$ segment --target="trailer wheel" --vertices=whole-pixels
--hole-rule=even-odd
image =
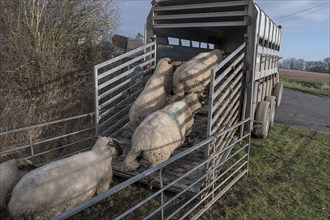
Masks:
[[[259,102],[256,112],[256,114],[254,124],[253,134],[258,137],[265,138],[267,137],[269,131],[270,123],[270,117],[271,107],[269,102],[267,101],[261,101],[263,102]]]
[[[270,126],[271,128],[274,124],[275,116],[275,110],[277,106],[276,101],[276,97],[274,96],[267,96],[265,99],[266,102],[267,100],[270,104]]]
[[[279,82],[275,85],[275,87],[273,92],[273,96],[277,97],[276,98],[276,102],[278,108],[280,106],[283,92],[283,83]]]

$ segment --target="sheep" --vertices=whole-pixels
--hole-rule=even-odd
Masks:
[[[152,77],[147,82],[145,87],[141,93],[133,104],[129,112],[129,118],[131,126],[134,129],[141,123],[143,119],[152,113],[164,107],[167,103],[167,96],[172,89],[172,84],[170,76],[170,72],[172,71],[173,67],[170,63],[172,61],[168,58],[164,58],[159,61],[157,65],[156,69]]]
[[[30,169],[34,168],[34,167],[31,161],[26,159],[13,159],[8,161],[7,161],[0,164],[0,185],[1,183],[0,192],[0,208],[7,208],[6,205],[9,200],[10,195],[14,187],[21,178],[30,171]]]
[[[207,53],[202,53],[198,55],[191,60],[177,68],[173,76],[173,89],[174,95],[168,99],[170,103],[178,100],[182,98],[187,94],[193,93],[202,94],[210,82],[211,76],[211,72],[215,65],[221,61],[224,56],[224,52],[220,50],[216,49],[211,52]]]
[[[93,195],[101,193],[108,189],[112,178],[112,161],[115,156],[119,156],[122,152],[118,142],[114,139],[104,137],[100,137],[90,151],[78,154],[67,158],[52,162],[36,169],[24,176],[13,189],[12,196],[8,206],[10,213],[14,219],[32,218],[33,219],[48,219],[61,213],[92,197]]]
[[[187,137],[191,131],[194,121],[193,116],[202,106],[200,98],[197,94],[190,94],[181,100],[168,105],[164,108],[153,113],[146,118],[138,127],[135,131],[132,137],[132,147],[124,161],[123,169],[127,171],[134,171],[140,167],[139,159],[141,155],[148,161],[150,166],[154,166],[168,159],[174,150],[180,147],[184,143],[186,135]]]

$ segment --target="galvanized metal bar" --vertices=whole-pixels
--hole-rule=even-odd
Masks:
[[[52,150],[45,151],[34,155],[35,157],[45,155],[43,154],[47,154],[54,151],[66,148],[71,146],[74,145],[90,140],[96,137],[88,137],[90,138],[86,138],[72,143],[68,144],[55,148],[51,149]],[[30,158],[32,157],[28,157],[26,158]]]
[[[126,115],[125,117],[121,119],[113,125],[111,126],[100,134],[103,135],[110,132],[110,131],[114,129],[118,126],[120,125],[124,122],[128,120],[129,116],[130,115]]]
[[[186,150],[175,155],[162,163],[150,168],[147,170],[125,181],[94,197],[82,203],[71,209],[64,212],[60,215],[51,219],[58,220],[67,218],[93,205],[111,195],[142,179],[148,176],[161,168],[162,168],[187,155],[192,152],[204,146],[212,141],[217,137],[212,136],[207,139],[191,147]],[[252,119],[247,117],[247,119],[238,123],[230,128],[218,133],[217,135],[223,135],[241,125],[250,121]]]
[[[52,162],[55,161],[65,158],[66,158],[68,157],[76,154],[79,153],[92,149],[92,147],[89,147],[82,149],[66,155],[60,157],[46,162],[41,164],[38,164],[37,167],[39,167]],[[26,159],[28,159],[27,157]]]
[[[219,99],[219,100],[216,101],[215,104],[211,110],[212,114],[215,112],[222,103],[224,100],[229,94],[230,93],[234,93],[235,95],[240,88],[241,88],[242,84],[243,83],[238,81],[241,79],[241,75],[237,80],[234,81],[231,87],[231,88],[226,90]],[[234,87],[235,86],[237,87]]]
[[[112,116],[108,119],[102,123],[100,125],[100,129],[101,129],[105,126],[115,118],[119,116],[121,114],[129,109],[130,109],[130,108],[132,104],[129,105],[125,107],[119,111],[114,115]]]
[[[149,51],[151,52],[148,52],[137,57],[129,61],[122,64],[111,69],[110,70],[103,73],[99,75],[98,76],[98,80],[99,80],[110,75],[111,74],[116,72],[122,69],[139,61],[140,61],[154,53],[154,51]]]
[[[212,124],[212,111],[209,110],[213,108],[213,103],[214,97],[213,99],[214,91],[214,84],[216,71],[215,73],[214,68],[211,73],[210,88],[209,97],[208,110],[209,108],[208,115],[207,136],[208,137],[212,136],[211,135]]]
[[[31,135],[29,135],[30,145],[31,156],[33,164],[35,164],[35,159],[34,150],[33,143]]]
[[[49,122],[37,124],[38,125],[29,126],[20,128],[7,131],[1,132],[0,131],[0,136],[25,131],[30,129],[39,128],[45,126],[56,124],[64,122],[71,121],[77,119],[83,118],[85,117],[92,116],[95,114],[93,113],[87,113],[89,114],[78,115],[80,116],[75,116],[64,119],[57,120]]]
[[[229,72],[233,70],[231,69],[236,66],[238,63],[242,61],[245,55],[245,53],[243,53],[234,61],[233,62],[228,68],[227,68],[216,78],[215,85],[218,85],[219,82],[225,78],[223,77],[226,77]],[[237,69],[236,67],[234,74],[237,74],[238,72],[239,71],[244,67],[244,63],[242,63]],[[238,68],[239,70],[237,70]],[[230,76],[232,76],[231,74]]]
[[[127,94],[129,90],[139,85],[144,83],[148,80],[150,79],[148,78],[146,78],[141,81],[136,83],[132,86],[125,90],[119,93],[105,102],[99,105],[99,109],[102,109],[110,104],[115,101]]]
[[[95,128],[88,128],[86,129],[85,129],[74,132],[63,135],[48,139],[44,140],[34,143],[34,145],[37,145],[45,143],[56,140],[71,136],[78,134],[83,133],[90,130],[92,130]]]
[[[233,115],[236,112],[238,112],[239,102],[239,95],[237,95],[235,99],[231,102],[230,107],[229,105],[225,113],[221,112],[220,110],[214,118],[214,122],[212,123],[212,127],[215,126],[211,131],[212,131],[211,135],[212,133],[217,132],[217,131],[222,124],[222,123],[229,115]],[[222,113],[223,115],[217,123],[216,122],[220,116]],[[234,103],[236,105],[233,107]],[[218,116],[219,114],[219,117],[217,117]],[[224,106],[225,108],[225,105]]]
[[[214,167],[203,175],[196,181],[189,186],[184,189],[183,192],[181,192],[169,200],[162,206],[159,207],[151,213],[146,217],[143,219],[149,219],[166,206],[168,205],[177,198],[182,194],[209,175],[213,173],[225,163],[232,158],[234,157],[232,155],[232,157],[225,161],[221,164]],[[219,152],[215,155],[212,155],[212,159],[211,157],[189,171],[189,174],[184,174],[184,177],[180,177],[167,185],[167,187],[155,193],[157,195],[162,192],[169,188],[169,185],[173,185],[180,180],[192,173],[196,170],[209,162],[214,158],[229,149],[236,144],[240,142],[238,141],[237,143],[233,144],[221,152]],[[213,182],[209,184],[209,188],[210,187],[216,182],[216,178],[214,178]],[[140,206],[144,203],[150,200],[150,199],[146,201],[142,201],[136,208]],[[120,219],[126,216],[123,215],[117,218]],[[127,214],[135,210],[129,210]],[[226,169],[229,170],[229,169],[230,168]]]
[[[239,112],[236,112],[232,117],[227,117],[224,123],[225,127],[229,126],[227,127],[230,127],[233,123],[234,125],[237,118],[238,120]],[[216,145],[215,143],[215,148],[218,148],[220,144],[223,140],[225,136],[226,135],[222,136],[219,140],[218,138]],[[228,133],[230,133],[229,131]]]
[[[223,60],[214,68],[215,70],[215,72],[217,72],[232,59],[245,48],[246,44],[245,42],[241,45],[233,52]]]
[[[213,205],[220,197],[224,194],[240,179],[246,174],[247,174],[247,170],[243,170],[239,175],[235,177],[235,179],[230,182],[217,196],[202,209],[194,216],[190,219],[195,220],[199,219],[199,217]],[[229,177],[232,177],[234,173],[235,174],[236,174],[236,170],[235,172]],[[244,164],[239,168],[241,168],[246,165]],[[225,180],[227,181],[230,179],[228,178]],[[218,188],[222,185],[220,184],[217,188]],[[237,171],[238,173],[238,168]]]
[[[224,7],[237,6],[241,6],[248,5],[248,1],[229,1],[225,2],[209,3],[194,4],[184,5],[167,6],[164,6],[154,7],[154,11],[156,12],[163,11],[184,10],[196,9],[215,8]]]
[[[167,24],[156,24],[155,23],[154,28],[158,29],[157,28],[161,29],[162,28],[183,28],[202,27],[230,27],[247,26],[247,22],[245,21],[233,21],[229,22],[213,22],[195,23],[185,23]]]
[[[206,174],[205,174],[193,183],[184,189],[165,203],[164,206],[166,206],[168,205],[180,196],[182,195],[199,182],[201,181],[208,175],[212,172],[220,168],[220,166],[216,166],[216,167],[211,170],[212,171],[207,171]],[[211,184],[209,184],[209,185],[203,188],[200,192],[196,194],[188,201],[183,205],[176,209],[177,210],[165,219],[168,220],[175,216],[178,213],[185,207],[195,199],[201,194],[209,188],[211,187]],[[231,170],[244,159],[248,156],[246,155],[244,155],[244,156],[234,163],[234,164],[224,171],[214,180],[213,180],[212,184],[216,182],[217,181],[228,172]]]
[[[163,190],[163,179],[162,172],[163,168],[162,167],[159,171],[160,183],[161,190]],[[164,205],[164,191],[162,191],[161,194],[161,207],[165,206]],[[161,219],[164,220],[165,218],[164,208],[162,208],[161,211]]]
[[[101,100],[119,89],[123,88],[123,87],[137,79],[137,78],[142,76],[147,73],[143,71],[143,72],[140,73],[124,81],[119,84],[118,84],[114,87],[105,92],[100,94],[98,98],[100,99],[98,100]],[[131,71],[134,72],[134,71],[135,70]]]
[[[141,47],[135,49],[131,51],[114,58],[99,64],[94,67],[98,69],[99,69],[111,64],[120,60],[128,57],[134,54],[142,51],[147,48],[154,46],[156,44],[153,42],[151,43],[150,43]]]
[[[99,101],[98,97],[99,95],[98,90],[99,92],[98,75],[98,69],[95,65],[93,69],[94,81],[94,102],[95,120],[95,136],[98,136],[99,132],[99,119],[100,121],[99,114]]]
[[[9,153],[20,150],[27,148],[28,148],[32,145],[28,144],[30,145],[25,145],[20,147],[9,149],[11,150],[8,150],[0,152],[0,156],[1,155]],[[11,147],[6,147],[9,148]]]
[[[162,188],[162,190],[160,190],[143,200],[119,216],[114,219],[121,219],[128,215],[128,214],[132,212],[138,208],[142,205],[159,195],[162,191],[164,191],[168,189],[172,186],[178,182],[191,174],[208,163],[219,155],[223,153],[228,149],[229,149],[235,145],[236,144],[240,142],[240,140],[238,140],[238,141],[229,146],[221,151],[218,152],[210,157],[209,158],[193,168],[183,175],[179,177],[170,183],[165,187]],[[156,212],[156,211],[152,213],[145,218],[149,218],[153,216]],[[160,208],[159,208],[157,212],[161,210]],[[207,173],[203,176],[206,177]],[[211,173],[211,171],[208,172]]]
[[[105,117],[115,109],[116,107],[125,102],[129,99],[139,94],[143,89],[141,89],[137,91],[131,95],[127,97],[118,103],[114,106],[109,109],[106,110],[102,112],[101,116],[100,114],[100,119],[103,119]]]
[[[218,97],[221,92],[230,84],[236,84],[238,80],[240,80],[242,78],[243,74],[243,72],[241,71],[244,65],[245,64],[241,64],[238,69],[237,69],[223,82],[222,82],[220,86],[217,90],[214,95],[214,99]],[[234,76],[238,76],[232,83],[231,81],[236,77]],[[219,80],[218,84],[220,82]],[[240,79],[237,79],[238,78]]]
[[[195,206],[185,213],[186,214],[179,219],[185,219],[189,214],[203,203],[211,194],[210,192],[208,195],[207,195],[198,202]],[[232,177],[240,170],[241,170],[243,166],[244,168],[245,163],[244,163],[238,168],[229,176],[222,182],[218,185],[217,186],[215,190],[213,191],[215,191],[219,188],[225,183]],[[213,201],[217,201],[219,199],[217,198],[215,199],[211,200]],[[233,182],[235,183],[238,181]],[[233,185],[232,183],[231,187]]]
[[[101,84],[100,84],[98,89],[100,90],[119,80],[125,77],[134,72],[134,68],[131,69],[105,82]],[[147,65],[155,61],[156,60],[153,59],[149,60],[143,63],[136,66],[135,68],[137,67],[141,67],[142,69],[142,67]],[[150,72],[153,68],[154,67],[150,67],[149,69],[144,71],[145,73]]]
[[[153,19],[156,20],[169,20],[184,19],[203,18],[216,18],[227,17],[246,16],[248,12],[244,11],[232,11],[230,12],[217,12],[203,13],[185,14],[180,14],[162,15],[154,16]]]

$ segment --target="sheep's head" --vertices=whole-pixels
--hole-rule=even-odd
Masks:
[[[197,94],[194,93],[187,95],[184,99],[187,104],[190,108],[193,113],[197,112],[202,106],[203,100],[202,96],[201,96]]]
[[[26,159],[16,159],[15,162],[18,170],[18,174],[19,178],[21,178],[30,171],[36,168],[35,166],[30,160]]]
[[[120,146],[120,142],[112,138],[103,137],[99,137],[93,148],[95,151],[99,152],[104,155],[108,155],[110,153],[111,156],[120,156],[122,153],[122,149]]]
[[[117,140],[112,138],[108,138],[109,140],[108,145],[112,146],[116,149],[115,150],[114,154],[117,156],[118,156],[122,155],[123,151],[120,145],[121,143]]]

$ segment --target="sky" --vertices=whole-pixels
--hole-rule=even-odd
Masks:
[[[281,54],[282,58],[301,58],[310,61],[318,61],[330,56],[330,0],[254,0],[269,16],[277,24],[283,26],[282,31],[283,36]],[[117,0],[118,3],[121,10],[120,22],[120,26],[117,33],[134,38],[133,37],[139,32],[143,34],[145,20],[151,8],[150,0]]]

